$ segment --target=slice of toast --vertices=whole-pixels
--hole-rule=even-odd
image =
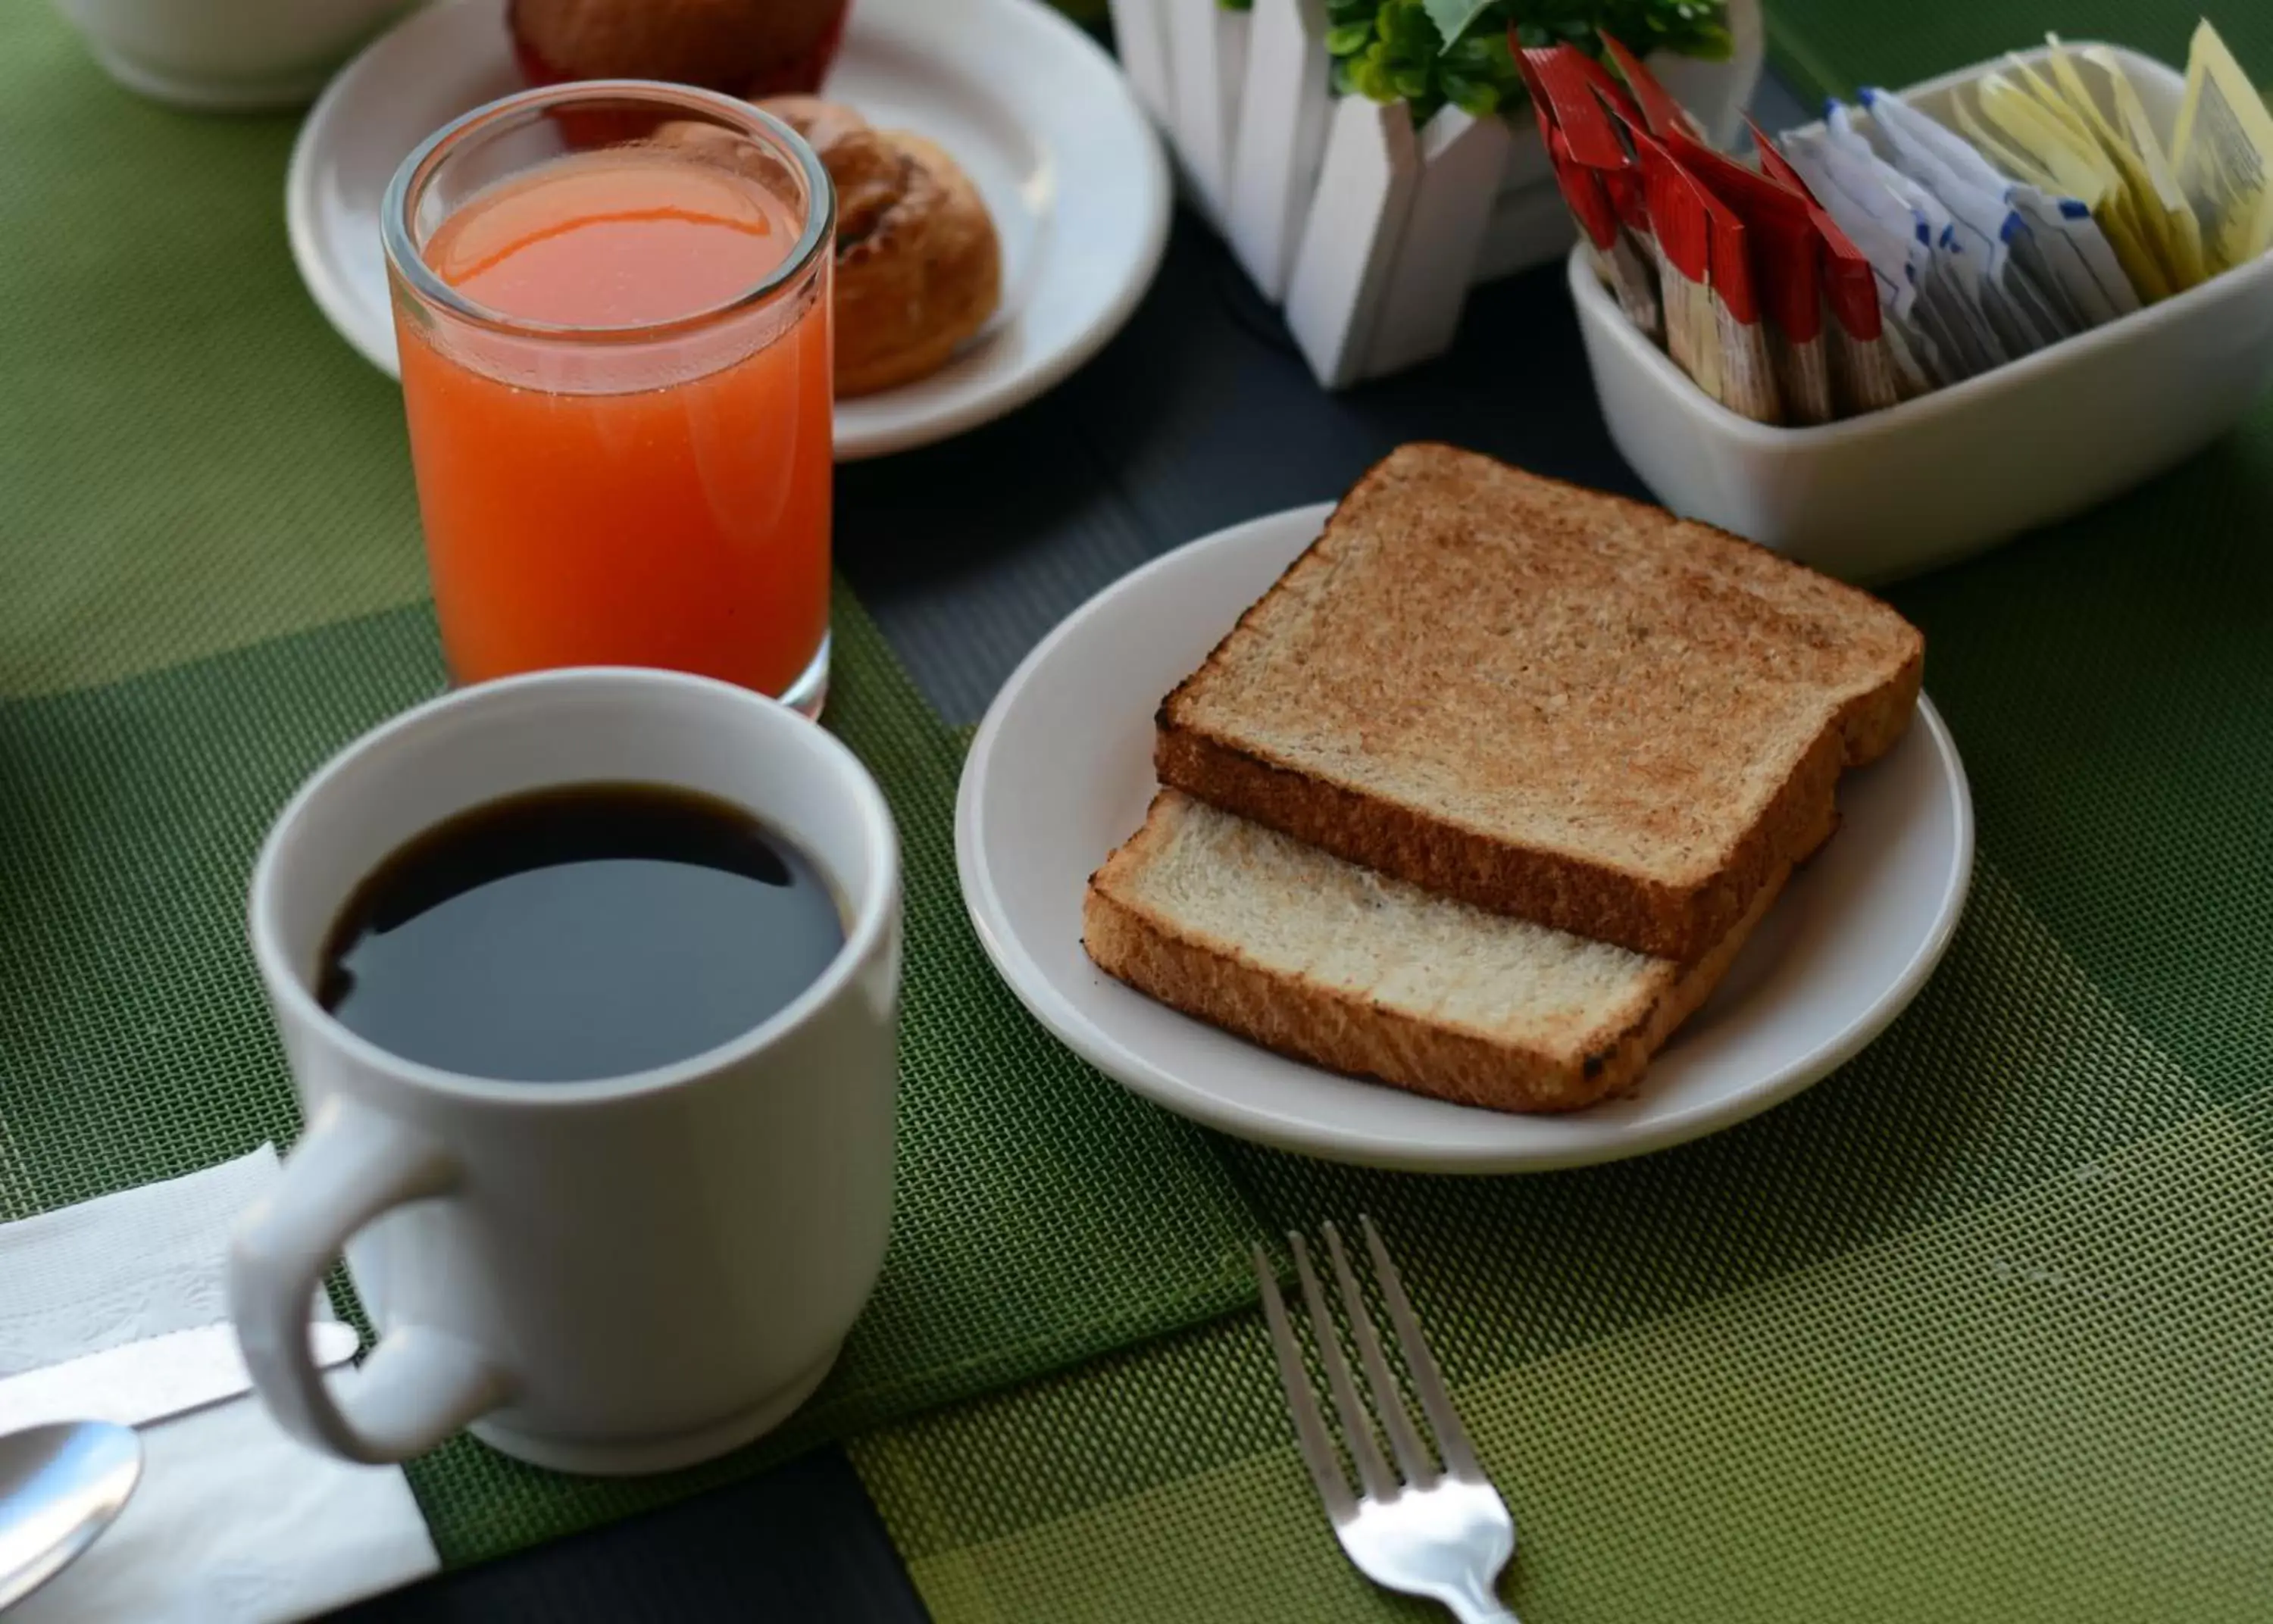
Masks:
[[[1782,885],[1789,869],[1771,874],[1736,926],[1694,962],[1685,966],[1476,909],[1339,859],[1170,790],[1158,795],[1144,825],[1091,879],[1084,906],[1084,946],[1102,969],[1167,1005],[1303,1060],[1459,1103],[1519,1112],[1574,1111],[1629,1087],[1682,1021],[1705,1000]]]
[[[1450,446],[1401,447],[1362,478],[1309,549],[1160,707],[1155,764],[1162,782],[1347,858],[1482,907],[1674,960],[1695,961],[1724,938],[1769,883],[1831,833],[1839,772],[1883,754],[1906,729],[1921,682],[1923,637],[1886,604],[1751,543],[1647,505],[1549,480]]]

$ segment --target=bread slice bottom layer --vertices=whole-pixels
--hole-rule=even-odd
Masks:
[[[1144,825],[1091,879],[1084,909],[1084,946],[1100,969],[1167,1005],[1305,1061],[1462,1104],[1522,1112],[1578,1110],[1632,1085],[1652,1056],[1711,992],[1789,875],[1789,864],[1774,872],[1736,925],[1694,962],[1680,964],[1477,909],[1359,866],[1169,790],[1157,797]]]

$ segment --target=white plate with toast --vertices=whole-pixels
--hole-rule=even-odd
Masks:
[[[1061,381],[1121,328],[1151,283],[1165,245],[1173,197],[1155,133],[1111,59],[1072,23],[1038,0],[857,0],[824,92],[883,127],[907,129],[936,141],[971,176],[995,223],[1002,248],[1002,305],[995,318],[937,373],[896,388],[838,403],[835,427],[838,460],[873,457],[935,442],[1001,416]],[[437,0],[380,37],[338,74],[311,110],[297,138],[287,179],[287,229],[296,265],[319,309],[352,347],[392,377],[399,373],[378,217],[381,197],[401,160],[437,127],[526,83],[514,60],[500,0]]]
[[[956,850],[964,899],[985,949],[1017,997],[1049,1029],[1103,1071],[1152,1102],[1236,1137],[1330,1160],[1430,1172],[1504,1173],[1576,1166],[1659,1150],[1743,1120],[1817,1082],[1872,1040],[1915,996],[1944,951],[1964,903],[1972,864],[1973,819],[1964,771],[1942,720],[1922,697],[1913,723],[1885,756],[1839,782],[1839,831],[1785,886],[1706,1003],[1683,1024],[1630,1091],[1564,1114],[1514,1114],[1449,1102],[1347,1076],[1274,1052],[1157,1002],[1099,970],[1082,947],[1084,896],[1091,874],[1143,823],[1158,789],[1152,754],[1160,705],[1320,533],[1333,506],[1321,504],[1243,524],[1193,543],[1128,575],[1069,617],[1014,673],[986,717],[970,752],[957,800]]]

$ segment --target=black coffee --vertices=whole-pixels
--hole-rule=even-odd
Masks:
[[[393,854],[356,889],[331,929],[322,957],[318,999],[349,1028],[391,1053],[457,1073],[514,1081],[566,1081],[627,1074],[696,1055],[749,1030],[784,1007],[819,977],[844,944],[844,925],[831,891],[803,853],[735,805],[690,792],[610,782],[521,795],[477,807],[432,828]]]

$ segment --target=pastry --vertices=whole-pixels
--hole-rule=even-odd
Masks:
[[[784,94],[761,99],[757,105],[794,128],[827,161],[826,154],[861,131],[872,131],[865,116],[848,106],[810,94]]]
[[[834,287],[836,394],[848,399],[909,383],[938,370],[994,313],[1001,298],[1001,250],[994,226],[972,182],[950,156],[931,141],[908,132],[875,130],[850,109],[805,95],[760,102],[812,144],[836,186],[838,200]]]
[[[842,40],[848,0],[509,0],[507,18],[516,56],[530,82],[542,85],[592,78],[631,78],[687,84],[746,97],[812,91],[821,84]]]

